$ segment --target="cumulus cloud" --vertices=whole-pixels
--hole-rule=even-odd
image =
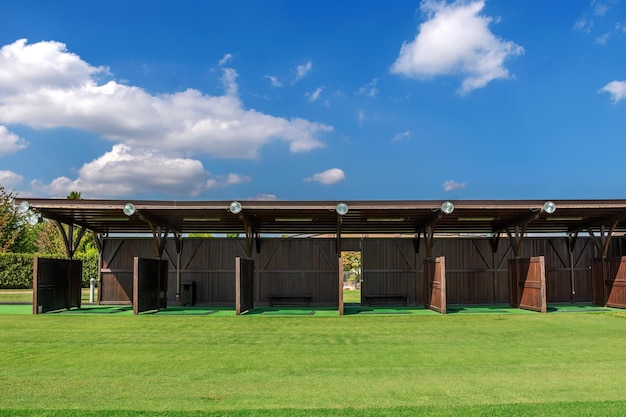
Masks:
[[[225,177],[214,177],[205,169],[200,161],[188,158],[172,157],[151,149],[134,149],[124,144],[116,144],[111,150],[100,157],[82,166],[78,172],[78,178],[73,180],[66,177],[59,177],[47,184],[37,180],[31,183],[32,189],[39,193],[59,197],[63,197],[73,190],[80,190],[83,196],[91,198],[95,196],[104,197],[127,195],[139,195],[147,192],[157,191],[175,195],[195,196],[209,189],[239,184],[251,180],[246,176],[231,173]]]
[[[0,157],[9,154],[14,153],[20,150],[25,148],[27,144],[25,140],[17,135],[11,132],[4,126],[0,125]]]
[[[92,66],[67,50],[64,44],[57,42],[41,42],[28,45],[25,39],[0,48],[0,124],[23,124],[40,129],[68,127],[94,133],[106,139],[138,148],[148,147],[165,152],[186,152],[233,158],[255,158],[261,147],[275,140],[287,142],[292,152],[303,152],[324,146],[319,137],[324,132],[331,131],[332,127],[298,118],[288,119],[245,109],[237,94],[237,72],[231,68],[222,68],[225,94],[221,96],[209,96],[192,89],[172,94],[153,95],[138,87],[123,85],[112,80],[99,84],[98,78],[110,75],[107,68]]]
[[[442,186],[444,190],[444,191],[448,192],[460,189],[462,189],[466,188],[466,182],[460,183],[453,180],[449,180],[444,182]]]
[[[16,187],[20,186],[23,180],[23,177],[11,171],[5,170],[0,170],[0,186],[3,186],[7,190],[14,190]]]
[[[612,102],[616,104],[620,101],[626,99],[626,81],[612,81],[599,90],[598,92],[603,93],[605,92],[610,94]]]
[[[75,179],[60,177],[47,184],[36,180],[31,185],[42,194],[64,197],[70,190],[80,190],[84,196],[113,196],[152,192],[194,195],[211,188],[236,185],[251,179],[237,173],[213,177],[194,156],[203,155],[224,158],[257,158],[261,148],[278,140],[287,144],[291,152],[306,152],[325,146],[319,137],[332,130],[331,126],[298,118],[277,117],[246,108],[239,97],[236,69],[224,67],[233,58],[229,53],[220,60],[221,80],[224,90],[223,95],[207,95],[193,89],[167,94],[152,94],[141,88],[116,81],[107,67],[91,65],[67,49],[65,44],[53,41],[30,44],[25,39],[0,47],[0,155],[16,151],[26,146],[26,142],[9,131],[4,125],[20,124],[37,129],[69,128],[89,132],[113,143],[111,151],[83,165]],[[313,66],[310,62],[299,69],[299,74],[304,77]]]
[[[305,181],[310,182],[318,182],[325,185],[329,185],[334,184],[341,181],[345,179],[345,175],[342,169],[336,168],[332,168],[323,172],[317,173],[312,176],[305,179]]]
[[[471,1],[458,0],[449,4],[444,1],[423,0],[420,7],[428,19],[419,26],[418,34],[414,40],[403,44],[399,55],[391,68],[391,72],[414,78],[423,79],[441,75],[460,75],[464,79],[459,90],[461,95],[485,86],[492,80],[510,78],[509,72],[504,66],[505,59],[523,54],[524,49],[513,42],[503,40],[492,33],[488,26],[495,20],[481,13],[485,5],[485,0]]]

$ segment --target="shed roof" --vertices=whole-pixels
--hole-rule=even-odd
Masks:
[[[556,210],[551,214],[543,210],[544,200],[453,200],[454,212],[445,215],[441,209],[443,200],[345,201],[349,211],[341,217],[335,210],[339,201],[240,201],[243,210],[235,215],[228,209],[232,201],[156,201],[134,200],[88,200],[16,198],[17,204],[27,200],[31,209],[46,218],[81,226],[100,234],[137,233],[151,233],[156,225],[176,233],[218,233],[243,232],[247,229],[262,234],[333,234],[339,232],[343,234],[414,234],[432,226],[436,233],[489,235],[509,230],[517,226],[523,227],[526,233],[553,233],[564,234],[589,231],[599,231],[601,227],[613,228],[614,233],[626,233],[626,200],[555,200]],[[131,201],[137,211],[131,217],[124,214],[123,207]]]

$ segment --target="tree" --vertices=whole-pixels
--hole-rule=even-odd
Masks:
[[[20,214],[14,203],[14,198],[13,194],[0,185],[0,252],[31,252],[33,248],[33,244],[35,237],[29,233],[32,228],[25,219],[23,214]]]
[[[45,220],[36,226],[36,232],[38,236],[36,250],[38,253],[61,256],[66,256],[66,251],[64,241],[56,222],[48,220]]]
[[[349,277],[348,281],[355,282],[360,281],[361,273],[361,251],[343,251],[341,254],[343,266],[343,271],[348,273]]]
[[[211,233],[189,233],[188,236],[190,238],[213,238],[213,234]]]
[[[73,191],[71,191],[67,197],[67,199],[74,200],[80,200],[82,199],[81,192]]]

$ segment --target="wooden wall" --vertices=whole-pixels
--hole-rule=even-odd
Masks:
[[[339,305],[338,259],[335,239],[303,239],[267,238],[260,241],[260,253],[252,253],[255,266],[255,305],[267,305],[271,295],[312,295],[312,305]],[[509,239],[501,238],[495,253],[488,238],[437,238],[433,247],[433,257],[445,256],[447,297],[447,304],[497,304],[509,302],[508,262],[513,256]],[[408,294],[411,304],[425,304],[423,265],[425,257],[423,241],[417,253],[416,239],[371,239],[343,241],[351,242],[350,249],[362,249],[362,294]],[[236,306],[235,257],[246,257],[245,240],[224,238],[186,239],[181,241],[180,268],[180,281],[194,281],[196,285],[196,299],[198,304],[225,305]],[[591,266],[594,258],[599,257],[598,245],[589,237],[579,237],[570,256],[567,238],[533,238],[523,239],[522,257],[545,256],[547,302],[591,302],[593,294]],[[133,257],[155,258],[155,245],[151,238],[132,239],[106,238],[101,258],[100,295],[102,302],[131,303],[133,288]],[[178,257],[173,239],[169,239],[163,257],[169,261],[168,301],[173,304],[176,300]],[[615,238],[611,242],[608,257],[626,256],[623,239]]]
[[[256,291],[256,302],[262,305],[268,305],[271,296],[306,295],[311,297],[310,305],[322,305],[339,306],[338,256],[336,252],[336,241],[332,239],[268,239],[262,241],[261,252],[258,256],[257,269],[258,276]]]
[[[116,238],[114,239],[105,239],[103,247],[103,252],[100,258],[100,270],[98,298],[100,303],[132,304],[133,296],[133,283],[134,261],[135,257],[156,259],[156,250],[152,239],[128,239]]]
[[[416,241],[412,239],[399,239],[363,239],[361,248],[362,276],[363,281],[361,288],[363,301],[367,296],[376,296],[388,294],[405,295],[409,297],[408,303],[413,305],[425,303],[424,285],[418,284],[423,282],[418,274],[418,268],[421,263],[416,252]]]
[[[77,260],[41,258],[35,256],[33,268],[33,314],[38,314],[61,309],[80,308],[81,302],[82,262]]]

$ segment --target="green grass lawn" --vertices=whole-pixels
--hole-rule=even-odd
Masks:
[[[343,297],[344,303],[360,303],[361,301],[361,291],[359,290],[343,290]]]
[[[0,303],[21,303],[28,302],[32,303],[33,296],[32,294],[32,290],[24,289],[26,290],[12,290],[0,289]],[[89,302],[89,289],[83,287],[81,297],[82,302]],[[97,287],[95,290],[94,299],[97,300]]]
[[[245,316],[241,317],[189,316],[29,315],[0,315],[0,415],[127,416],[474,416],[589,416],[626,415],[626,312],[511,315],[487,314],[472,315],[300,317]]]

